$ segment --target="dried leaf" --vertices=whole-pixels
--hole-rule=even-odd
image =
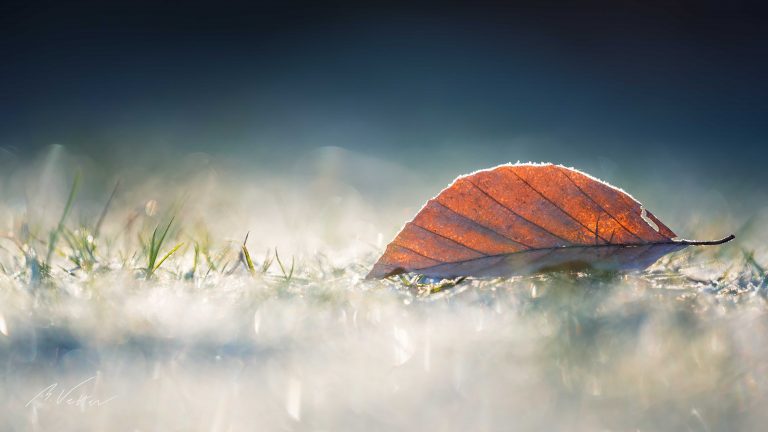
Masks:
[[[432,277],[476,276],[481,277],[513,275],[564,268],[592,268],[608,270],[643,269],[664,255],[692,245],[720,244],[733,239],[732,235],[721,240],[708,242],[683,240],[627,193],[577,170],[554,164],[508,164],[460,177],[424,206],[388,246],[367,277],[380,278],[412,272]]]

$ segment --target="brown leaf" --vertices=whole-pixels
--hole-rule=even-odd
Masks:
[[[683,240],[627,193],[595,178],[574,169],[552,164],[508,164],[460,177],[423,207],[388,246],[367,277],[381,278],[403,273],[414,272],[432,277],[476,276],[481,277],[520,274],[562,268],[595,268],[609,270],[646,268],[663,255],[693,245],[721,244],[733,239],[733,235],[718,241],[704,242]]]

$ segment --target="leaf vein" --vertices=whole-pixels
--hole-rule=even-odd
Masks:
[[[469,250],[487,257],[488,254],[479,250],[473,248],[461,242],[441,234],[423,226],[419,225],[414,222],[410,222],[409,224],[418,228],[428,233],[450,241]]]
[[[422,257],[435,261],[439,263],[450,263],[449,261],[445,261],[432,257],[429,256],[419,252],[407,246],[393,242],[392,245],[416,254]],[[459,261],[454,261],[457,262]]]
[[[442,207],[456,215],[466,220],[503,238],[526,248],[527,249],[533,249],[533,247],[512,238],[497,230],[493,228],[480,223],[477,221],[466,216],[435,200],[434,203]]]
[[[555,203],[534,187],[528,182],[519,175],[513,170],[510,170],[513,174],[525,184],[532,190],[547,201],[564,214],[579,224],[591,233],[602,240],[607,243],[607,239],[600,236],[593,230],[583,223],[567,212],[560,206]]]
[[[544,227],[524,217],[510,208],[499,201],[494,197],[481,188],[476,184],[467,178],[466,181],[492,200],[499,205],[515,215],[526,222],[559,239],[567,243],[572,244],[572,242],[558,235]],[[529,250],[536,250],[534,247]]]
[[[609,212],[600,204],[593,198],[588,194],[562,169],[557,170],[564,175],[579,191],[596,205],[605,213],[613,219],[626,231],[639,240],[644,240],[640,236],[625,226],[614,216]]]

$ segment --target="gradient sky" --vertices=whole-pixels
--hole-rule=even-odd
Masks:
[[[477,167],[519,159],[548,160],[574,164],[603,157],[620,167],[687,166],[701,177],[711,172],[753,187],[763,184],[768,148],[768,32],[765,13],[750,3],[685,1],[647,2],[621,1],[561,2],[545,1],[461,4],[457,3],[329,2],[322,5],[275,1],[263,3],[128,3],[104,2],[0,5],[0,147],[24,156],[56,142],[94,157],[121,158],[146,153],[203,152],[251,156],[257,161],[285,161],[297,153],[331,145],[390,159],[432,165],[459,158]]]

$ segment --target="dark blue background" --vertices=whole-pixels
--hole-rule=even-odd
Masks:
[[[92,157],[120,160],[148,153],[167,158],[180,151],[241,155],[278,164],[315,147],[332,145],[413,164],[481,167],[512,160],[549,160],[574,164],[601,158],[628,169],[686,169],[703,178],[710,175],[753,188],[763,184],[768,138],[768,76],[766,14],[752,3],[683,1],[650,2],[604,1],[566,3],[547,1],[460,4],[456,3],[331,2],[322,4],[281,2],[231,4],[163,2],[103,2],[1,5],[0,147],[27,156],[55,142]]]

